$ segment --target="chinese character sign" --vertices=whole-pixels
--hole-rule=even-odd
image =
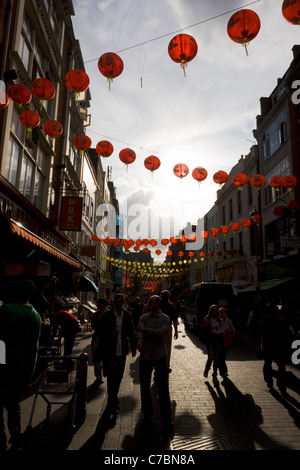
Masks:
[[[60,229],[62,230],[77,231],[81,231],[82,210],[83,202],[83,197],[63,197],[62,200],[61,216]]]

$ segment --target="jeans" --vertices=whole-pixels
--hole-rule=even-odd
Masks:
[[[153,406],[150,387],[152,371],[154,370],[155,376],[155,380],[157,384],[158,390],[161,419],[164,425],[168,426],[171,422],[171,407],[169,391],[169,380],[168,369],[166,361],[166,358],[154,361],[140,359],[140,379],[141,401],[142,409],[145,418],[150,418],[153,412]]]
[[[216,339],[207,343],[207,350],[208,356],[205,368],[205,372],[208,373],[210,369],[212,364],[213,364],[213,375],[217,375],[217,372],[219,364],[219,356],[221,344],[221,338],[216,338]]]
[[[116,356],[113,358],[107,359],[103,359],[103,368],[105,369],[107,376],[107,381],[108,405],[111,409],[116,410],[119,408],[119,402],[118,395],[119,389],[124,373],[126,361],[126,354],[121,356]]]
[[[7,411],[7,425],[10,435],[13,449],[21,446],[21,414],[20,401],[23,390],[27,387],[24,383],[18,383],[17,373],[15,377],[8,376],[5,377],[5,381],[3,381],[4,377],[0,377],[1,382],[0,387],[0,449],[6,447],[7,440],[5,432],[4,417],[4,407]]]
[[[227,364],[226,363],[226,358],[228,349],[222,342],[220,346],[219,357],[219,369],[220,375],[227,374],[228,372]]]
[[[278,368],[277,383],[279,389],[284,389],[286,386],[286,373],[285,360],[280,358],[274,358],[274,356],[266,353],[265,356],[264,360],[263,373],[264,379],[267,384],[271,386],[273,383],[273,374],[272,365],[273,361],[277,364]]]

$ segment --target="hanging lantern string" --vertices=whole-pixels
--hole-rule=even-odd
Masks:
[[[141,89],[143,84],[142,82],[142,78],[144,71],[144,52],[142,46],[142,44],[139,51],[139,69],[141,77],[140,76],[141,85]]]
[[[260,2],[264,0],[256,0],[247,4],[237,7],[236,8],[214,16],[193,24],[184,28],[182,28],[179,30],[162,35],[135,45],[127,47],[127,48],[120,50],[116,52],[118,54],[137,47],[147,44],[166,37],[177,34],[184,30],[186,30],[205,23],[227,15],[231,13],[247,7]],[[84,62],[84,64],[100,60],[98,59],[100,58],[95,58]]]
[[[155,154],[166,157],[171,158],[175,158],[171,155],[165,154],[160,153],[155,150],[148,149],[143,147],[144,146],[132,144],[112,137],[107,136],[93,130],[89,129],[88,132],[91,133],[98,135],[108,140],[112,140],[128,147],[133,147],[137,149],[142,150],[146,152],[151,154]],[[218,168],[220,167],[219,163],[218,165],[210,165],[211,168]],[[224,168],[230,169],[233,167],[225,167]]]

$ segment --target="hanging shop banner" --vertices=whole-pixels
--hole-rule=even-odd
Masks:
[[[61,230],[76,231],[81,231],[82,212],[83,202],[83,197],[63,197],[62,200],[61,216],[60,227]]]
[[[81,246],[80,256],[87,256],[92,257],[96,256],[96,246],[90,245],[83,245],[85,246]]]

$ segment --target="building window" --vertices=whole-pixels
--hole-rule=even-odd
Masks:
[[[42,209],[44,198],[44,184],[45,176],[25,148],[11,136],[9,142],[5,174],[6,179],[23,195],[40,209]],[[40,152],[39,158],[41,161],[41,166],[46,168],[45,156]]]
[[[263,137],[263,156],[264,160],[268,159],[287,139],[287,112],[285,108],[276,119],[272,123],[266,132]]]
[[[20,158],[21,150],[17,143],[11,138],[10,137],[8,152],[6,167],[5,176],[8,181],[14,186],[16,186],[17,180],[17,174],[19,163]]]
[[[243,232],[239,232],[238,237],[239,235],[239,254],[242,255],[244,254],[243,243]]]
[[[253,202],[253,190],[252,186],[248,181],[248,206],[252,206]]]
[[[222,224],[224,225],[226,222],[226,217],[225,206],[222,206],[221,211],[222,209]]]
[[[290,171],[289,157],[287,156],[266,175],[266,180],[265,184],[263,188],[265,207],[275,201],[277,197],[280,197],[287,192],[287,188],[282,187],[277,190],[270,186],[269,182],[272,177],[278,175],[283,177],[289,175]]]
[[[230,199],[229,202],[229,219],[232,220],[233,218],[233,206],[232,199]]]
[[[242,210],[242,205],[241,192],[239,189],[237,192],[237,210],[238,214],[241,214]]]

